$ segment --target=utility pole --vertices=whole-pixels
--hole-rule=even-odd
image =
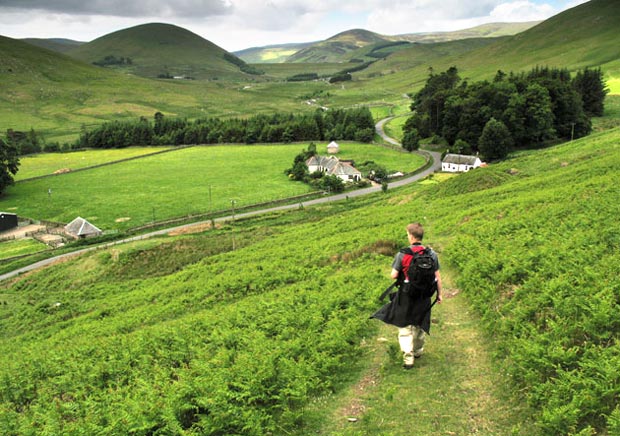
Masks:
[[[238,200],[232,199],[231,199],[232,215],[232,220],[235,221],[235,205],[237,201]]]
[[[212,197],[212,187],[213,186],[209,185],[209,214],[211,218],[211,228],[214,229],[215,229],[215,224],[213,216]]]
[[[235,199],[231,199],[232,215],[232,219],[234,225],[235,217],[235,205],[237,201]],[[232,248],[233,252],[236,248],[235,245],[235,243],[234,226],[231,225],[232,243]]]

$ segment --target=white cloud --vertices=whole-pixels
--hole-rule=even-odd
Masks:
[[[388,35],[419,32],[456,30],[496,21],[527,21],[544,19],[560,11],[556,5],[563,4],[563,9],[586,0],[443,0],[439,2],[435,0],[88,0],[0,0],[0,34],[16,38],[35,37],[63,37],[84,41],[88,41],[114,31],[150,22],[165,22],[184,27],[228,50],[282,43],[314,41],[324,39],[351,28],[362,28]]]
[[[492,10],[489,16],[493,21],[500,22],[516,22],[535,21],[547,18],[554,14],[554,8],[547,4],[536,4],[529,1],[515,1],[513,2],[500,4]]]
[[[146,15],[168,17],[191,17],[219,15],[230,13],[231,5],[229,0],[114,0],[0,0],[0,8],[18,11],[29,10],[44,11],[59,14],[116,16],[121,17],[140,17]]]
[[[520,22],[542,20],[560,12],[549,4],[525,0],[508,1],[502,0],[490,0],[478,2],[464,2],[457,0],[441,1],[441,7],[437,7],[437,2],[429,0],[417,0],[410,2],[402,2],[397,9],[386,7],[376,9],[368,17],[368,28],[380,33],[391,34],[458,30],[492,22]],[[586,0],[575,0],[582,2]]]

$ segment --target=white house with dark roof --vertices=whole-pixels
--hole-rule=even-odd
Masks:
[[[483,163],[478,156],[465,155],[448,153],[442,160],[442,171],[451,172],[466,172],[472,169],[480,167]]]
[[[335,175],[345,182],[356,182],[361,180],[362,176],[361,172],[358,170],[349,162],[340,161],[337,157],[333,156],[326,157],[324,156],[315,155],[307,160],[306,164],[310,173],[319,172],[329,175]]]

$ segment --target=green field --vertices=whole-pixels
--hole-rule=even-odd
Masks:
[[[620,95],[620,78],[612,78],[607,80],[607,85],[611,95]]]
[[[14,179],[18,181],[34,177],[50,175],[59,170],[68,169],[73,170],[82,169],[103,164],[142,156],[170,149],[170,147],[134,147],[125,149],[113,149],[90,151],[78,151],[59,154],[57,153],[40,154],[21,157],[19,170]]]
[[[24,238],[24,239],[1,241],[0,244],[0,260],[14,257],[28,255],[49,249],[47,245],[31,238]]]
[[[241,145],[199,146],[87,170],[19,183],[7,189],[6,195],[0,199],[0,209],[13,212],[23,217],[67,223],[79,215],[104,230],[122,230],[152,222],[171,218],[231,209],[232,203],[238,208],[309,193],[312,189],[306,184],[290,181],[284,172],[292,166],[294,157],[309,144],[292,144],[288,145]],[[400,152],[370,144],[342,142],[340,157],[358,162],[373,161],[393,172],[411,172],[424,164],[424,159],[419,155]],[[76,154],[51,154],[25,159],[22,166],[26,175],[66,166],[66,157],[72,156],[79,161],[100,162],[143,153],[146,149],[131,149],[80,152]]]

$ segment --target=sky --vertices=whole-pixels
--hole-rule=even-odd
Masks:
[[[519,22],[543,20],[586,1],[582,0],[0,0],[0,35],[15,38],[64,38],[87,42],[112,32],[147,23],[169,23],[185,28],[229,51],[279,44],[309,42],[323,40],[343,31],[358,28],[369,30],[383,35],[460,30],[487,23],[504,22]]]

